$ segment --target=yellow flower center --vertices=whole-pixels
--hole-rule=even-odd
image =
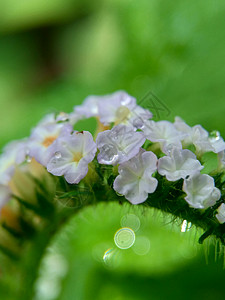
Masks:
[[[49,136],[47,137],[46,137],[42,143],[43,146],[47,148],[48,147],[54,142],[57,137],[55,136]]]
[[[116,125],[122,122],[124,122],[128,119],[130,112],[130,110],[125,106],[121,106],[117,109],[116,114],[116,118],[117,118],[115,122]]]
[[[74,162],[78,163],[83,156],[81,152],[75,152],[73,156],[73,162]]]

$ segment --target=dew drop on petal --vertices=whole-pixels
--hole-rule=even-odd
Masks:
[[[130,98],[129,97],[125,97],[121,102],[121,105],[126,106],[130,104],[132,102]]]
[[[166,146],[165,149],[168,154],[171,154],[171,152],[174,147],[174,145],[172,144],[170,144]]]
[[[138,129],[142,129],[144,127],[144,123],[142,119],[143,118],[137,117],[139,118],[134,119],[133,124],[134,127]]]
[[[117,151],[117,147],[112,144],[105,144],[102,148],[101,146],[101,151],[102,159],[106,162],[112,162],[116,160],[118,156]]]
[[[211,132],[209,136],[210,141],[213,142],[218,141],[220,138],[220,132],[215,130]]]
[[[68,120],[69,119],[69,115],[68,114],[64,112],[60,112],[57,116],[56,120],[59,121],[63,121],[64,122]]]
[[[65,146],[66,148],[67,144],[66,142],[62,142],[61,144],[64,148]]]
[[[58,152],[55,152],[54,156],[56,159],[60,159],[62,156],[61,152],[57,151]]]
[[[118,133],[113,130],[111,130],[109,134],[109,139],[114,140],[118,140]]]
[[[29,163],[32,161],[32,158],[28,153],[25,158],[26,162]]]

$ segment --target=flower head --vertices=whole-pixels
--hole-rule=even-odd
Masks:
[[[100,151],[98,155],[98,162],[102,164],[113,165],[120,164],[128,160],[136,155],[139,151],[140,147],[144,144],[145,140],[143,133],[139,132],[135,132],[131,127],[121,124],[114,127],[110,130],[107,130],[103,132],[99,133],[96,140],[97,146]]]
[[[133,204],[138,204],[144,202],[147,198],[149,193],[153,193],[156,189],[158,182],[156,178],[152,177],[152,174],[156,171],[157,167],[157,157],[153,152],[149,151],[144,151],[142,148],[137,155],[128,161],[120,165],[118,169],[119,173],[114,182],[113,187],[115,191],[125,196],[125,198]]]
[[[175,181],[185,177],[203,169],[203,167],[197,159],[194,153],[186,149],[182,150],[175,147],[171,149],[171,151],[169,156],[165,156],[159,159],[158,164],[158,171],[160,175],[165,175],[168,181]]]
[[[214,179],[210,176],[206,174],[195,173],[186,179],[184,179],[183,187],[183,191],[188,195],[184,198],[188,203],[190,207],[201,209],[205,209],[215,204],[217,200],[219,200],[221,196],[221,193],[219,189],[215,187]]]
[[[67,182],[71,184],[79,183],[81,179],[85,177],[88,171],[88,165],[94,158],[97,150],[96,145],[90,132],[86,131],[80,132],[76,131],[71,134],[67,133],[57,139],[54,145],[54,155],[50,159],[47,165],[47,170],[51,173],[56,176],[60,176],[64,175]]]

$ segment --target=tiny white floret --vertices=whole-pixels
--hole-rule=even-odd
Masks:
[[[179,131],[175,128],[174,124],[168,121],[159,121],[157,122],[153,121],[149,121],[145,123],[143,130],[143,131],[147,139],[148,139],[153,142],[157,142],[161,145],[161,150],[166,154],[168,154],[170,149],[171,148],[175,146],[180,149],[182,148],[181,140],[186,136],[186,134]]]
[[[183,190],[187,195],[185,198],[189,205],[191,207],[199,209],[205,209],[212,206],[216,203],[216,201],[220,199],[221,195],[221,193],[219,189],[215,187],[214,179],[210,176],[206,174],[204,174],[196,173],[185,179],[184,180],[183,186]]]
[[[132,127],[120,124],[110,130],[106,130],[99,133],[96,140],[97,146],[100,151],[98,155],[98,161],[100,164],[115,165],[120,164],[130,159],[136,155],[141,147],[145,143],[145,138],[142,132],[135,132]]]
[[[97,150],[96,145],[90,132],[86,131],[80,132],[76,131],[71,134],[67,133],[57,139],[54,145],[54,155],[50,159],[47,165],[47,170],[51,173],[56,176],[60,176],[64,175],[67,182],[71,184],[79,183],[81,179],[85,177],[88,171],[88,165],[94,158]]]
[[[189,150],[185,149],[179,149],[175,147],[174,146],[171,150],[170,154],[159,159],[158,164],[158,171],[160,175],[166,176],[167,180],[171,181],[175,181],[180,179],[183,178],[183,179],[192,174],[203,169],[204,168],[201,164],[196,158],[195,154]]]
[[[152,174],[156,171],[157,167],[157,157],[153,152],[149,151],[144,151],[142,148],[137,155],[128,161],[120,165],[118,169],[119,173],[114,182],[113,186],[114,190],[120,194],[124,195],[126,199],[130,201],[133,204],[138,204],[144,202],[147,198],[149,193],[153,193],[156,189],[158,182],[156,178],[152,177]]]

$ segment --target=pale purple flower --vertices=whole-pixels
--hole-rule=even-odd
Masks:
[[[61,135],[72,132],[73,128],[70,124],[58,123],[54,123],[56,124],[50,124],[38,126],[34,128],[30,137],[29,145],[30,153],[29,152],[30,157],[34,157],[36,161],[43,165],[44,166],[46,166],[54,151],[54,145],[53,145],[56,139]]]
[[[225,223],[225,204],[223,203],[222,203],[217,210],[218,210],[218,214],[216,214],[216,217],[219,223],[221,224]]]
[[[9,187],[5,185],[1,184],[0,185],[0,210],[10,199],[11,195],[11,191]]]
[[[147,198],[149,193],[153,193],[156,189],[158,182],[156,178],[152,177],[152,174],[156,171],[157,167],[157,159],[156,155],[152,152],[141,149],[137,155],[128,161],[120,165],[118,169],[119,173],[114,182],[113,187],[115,191],[122,195],[133,204],[138,204],[144,202]]]
[[[196,158],[195,154],[192,152],[186,149],[182,150],[175,147],[171,149],[169,156],[165,156],[159,159],[158,164],[158,171],[160,175],[165,175],[168,181],[175,181],[185,177],[203,169],[204,168]]]
[[[85,177],[88,171],[88,165],[94,158],[97,150],[96,145],[90,132],[86,131],[80,132],[76,131],[71,134],[67,133],[57,139],[54,145],[54,154],[49,161],[47,165],[47,170],[51,173],[56,176],[60,176],[64,175],[67,182],[71,184],[79,183],[81,179]]]
[[[199,209],[205,209],[212,206],[216,203],[216,201],[220,199],[221,195],[221,193],[219,189],[215,187],[214,179],[210,176],[206,174],[204,174],[196,173],[185,179],[184,180],[183,186],[183,190],[187,195],[185,198],[189,205],[191,207]]]
[[[139,151],[140,147],[144,144],[145,140],[144,134],[140,132],[136,132],[129,126],[119,124],[110,130],[106,130],[103,132],[99,133],[96,140],[97,146],[100,151],[98,155],[98,162],[102,164],[113,165],[120,164],[128,160],[136,155]]]
[[[182,146],[181,141],[185,136],[186,134],[179,132],[171,122],[167,121],[159,121],[157,122],[153,121],[149,121],[145,123],[143,130],[143,131],[147,139],[148,139],[153,142],[157,142],[160,144],[161,148],[162,151],[167,154],[171,148],[175,146],[180,149],[182,149]]]
[[[16,140],[11,142],[4,147],[3,152],[0,156],[0,184],[6,184],[10,181],[15,169],[15,166],[20,164],[26,160],[27,155],[29,151],[26,138],[22,140]]]

